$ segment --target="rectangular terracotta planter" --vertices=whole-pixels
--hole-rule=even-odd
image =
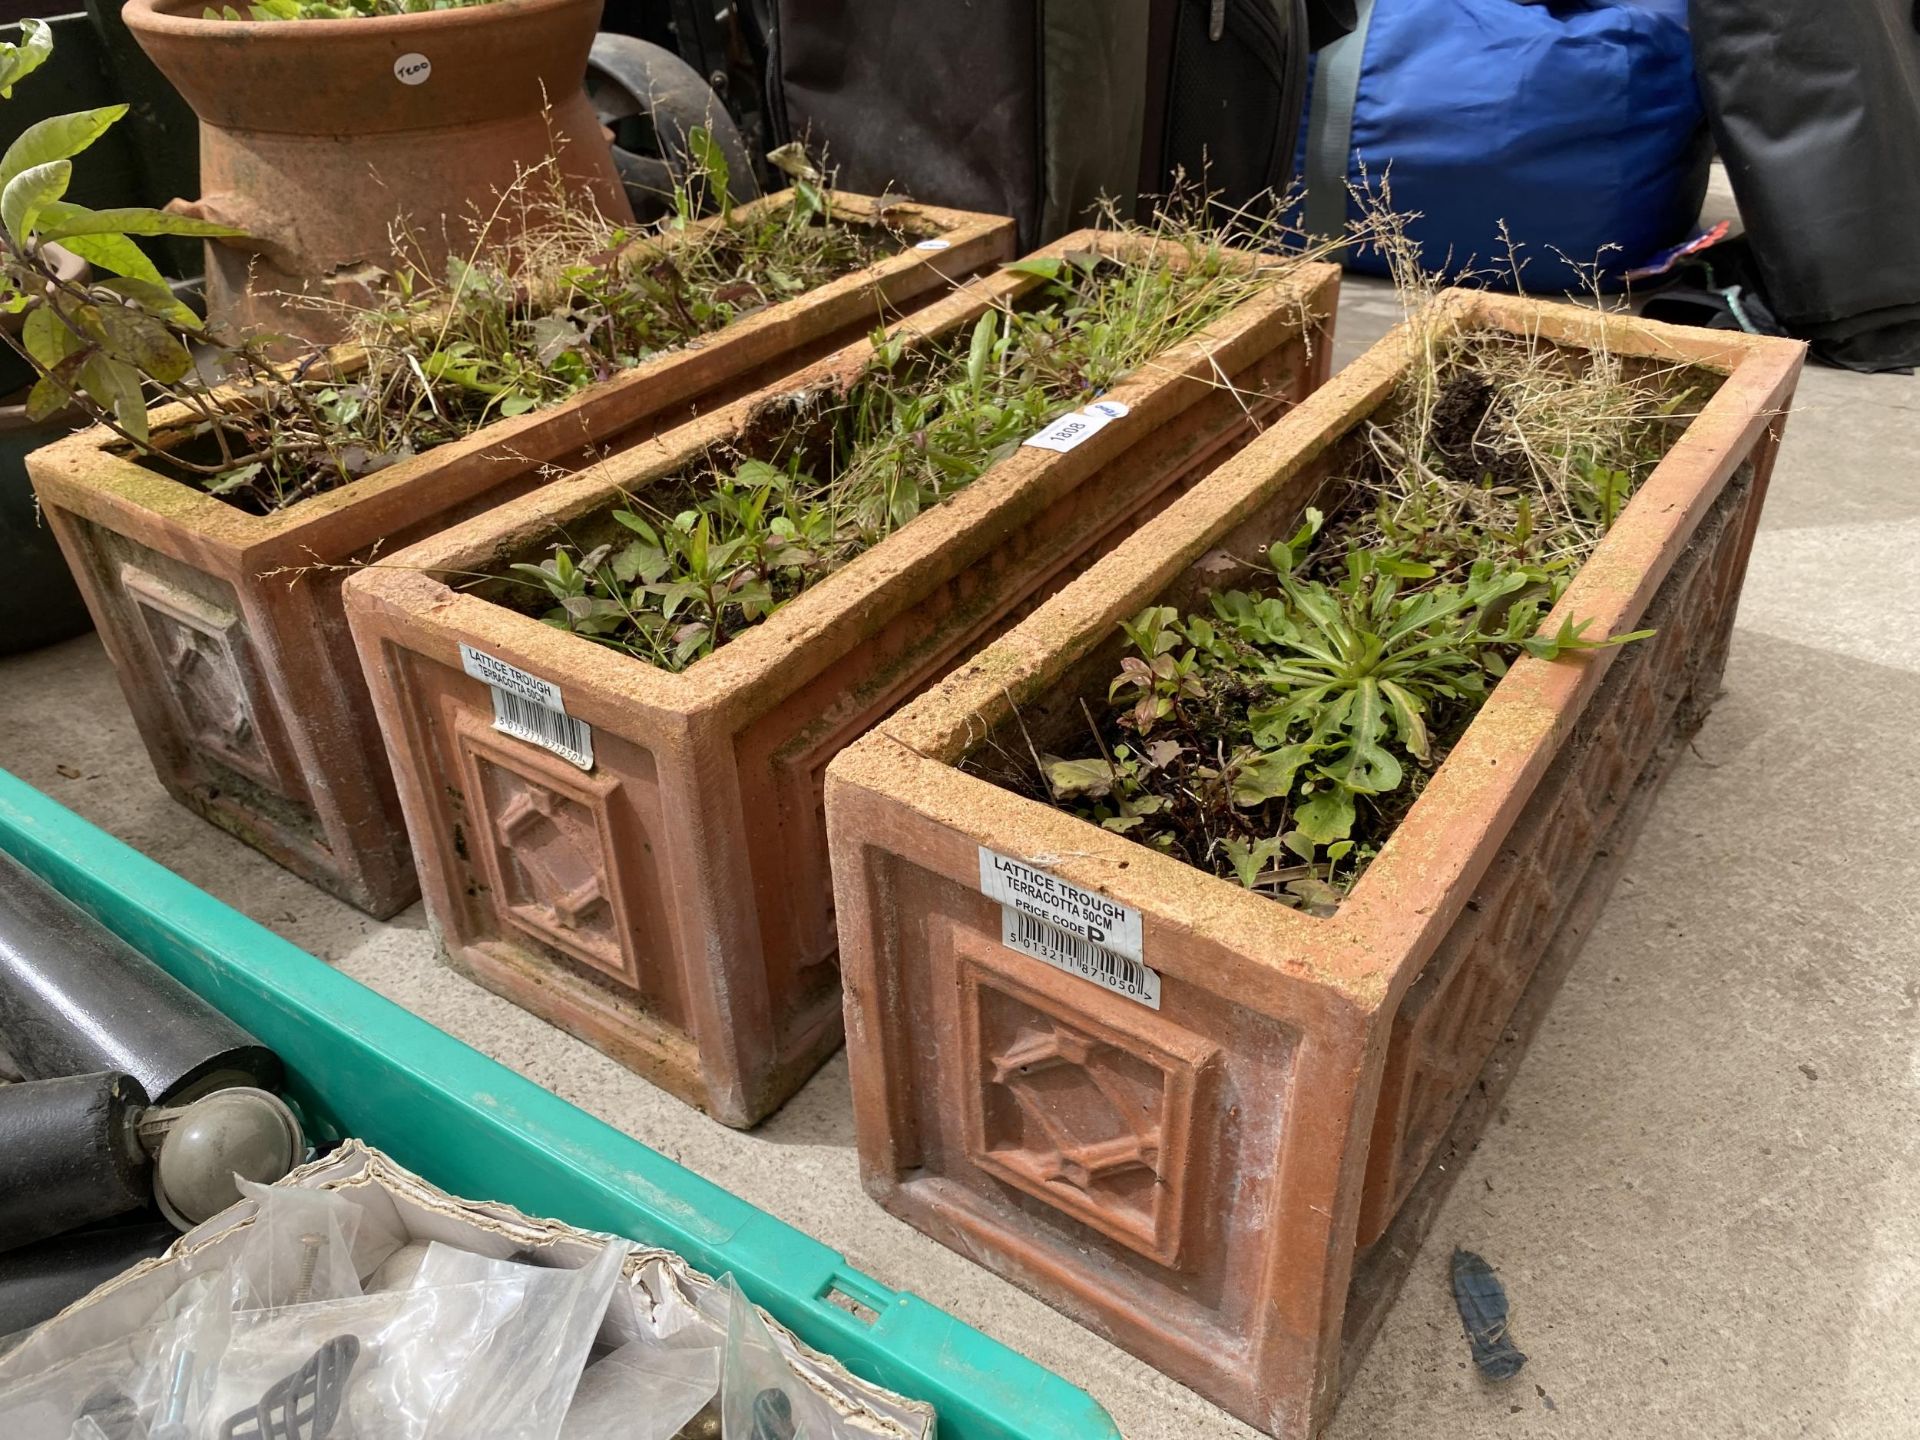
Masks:
[[[136,463],[104,429],[89,430],[37,452],[28,463],[36,491],[104,640],[156,770],[175,798],[307,879],[377,917],[391,915],[418,895],[401,813],[340,607],[340,572],[312,570],[295,580],[288,568],[344,564],[398,548],[542,483],[552,467],[624,447],[740,395],[869,331],[885,314],[911,308],[1012,255],[1011,220],[910,205],[897,207],[908,228],[945,247],[904,251],[742,319],[695,344],[658,356],[557,405],[508,419],[269,516],[250,513]],[[836,193],[835,210],[855,223],[872,220],[878,201]],[[160,412],[152,424],[160,442],[182,416]],[[350,370],[354,357],[342,349],[334,363]],[[755,205],[789,205],[786,193]]]
[[[1802,357],[1798,344],[1653,325],[1567,306],[1454,292],[1444,303],[1449,335],[1482,325],[1645,358],[1649,364],[1701,366],[1725,377],[1572,583],[1553,618],[1593,618],[1593,638],[1653,625],[1656,638],[1553,663],[1524,658],[1511,669],[1372,865],[1330,918],[1310,917],[962,769],[994,739],[1012,745],[1060,746],[1118,669],[1118,624],[1153,603],[1191,608],[1222,582],[1217,551],[1248,556],[1287,534],[1405,372],[1407,348],[1392,335],[999,641],[833,762],[826,788],[860,1152],[866,1186],[890,1211],[1039,1295],[1249,1422],[1287,1438],[1317,1434],[1337,1398],[1343,1343],[1364,1347],[1449,1176],[1429,1166],[1547,952],[1578,942],[1674,751],[1712,704],[1762,497]],[[995,861],[1007,856],[1077,889],[1082,907],[1159,976],[1156,1008],[1008,947],[1002,905],[982,891]],[[1387,1245],[1366,1250],[1404,1212]]]
[[[759,400],[748,399],[417,547],[346,584],[347,605],[402,792],[430,914],[455,965],[732,1125],[749,1125],[776,1107],[841,1043],[841,1002],[821,794],[825,764],[853,739],[1044,594],[1324,376],[1339,273],[1304,265],[1109,392],[1130,411],[1065,453],[1026,447],[713,654],[674,674],[547,625],[428,572],[497,571],[508,560],[537,559],[559,535],[592,546],[624,494],[684,471],[716,445],[756,454],[804,396],[839,396],[873,358],[871,343],[854,344]],[[464,644],[558,686],[567,711],[592,727],[591,771],[493,730],[489,688],[463,671]],[[1016,301],[1045,282],[1004,271],[894,326],[910,348],[967,334],[991,303]],[[1086,232],[1057,242],[1050,254],[1114,241]]]

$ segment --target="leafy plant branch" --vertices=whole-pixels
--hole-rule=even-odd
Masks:
[[[16,320],[0,333],[36,375],[25,405],[28,419],[41,420],[73,404],[140,450],[151,450],[148,417],[150,395],[181,402],[208,416],[214,408],[195,370],[193,348],[214,343],[136,242],[135,237],[232,235],[227,227],[144,207],[92,209],[67,201],[75,160],[126,114],[127,106],[113,105],[44,119],[25,128],[0,156],[0,312]],[[20,42],[0,44],[0,98],[11,98],[14,86],[40,68],[52,53],[52,32],[43,21],[24,20]],[[87,262],[102,278],[74,278],[61,252]],[[200,474],[217,474],[237,459],[228,452],[219,464],[179,462]],[[230,352],[239,362],[259,367],[266,363],[248,348]]]

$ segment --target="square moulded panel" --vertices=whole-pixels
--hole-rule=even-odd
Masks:
[[[641,970],[613,860],[613,829],[609,807],[621,783],[615,776],[585,774],[556,757],[489,729],[476,715],[461,714],[458,741],[474,822],[471,840],[489,880],[494,911],[503,924],[638,989]]]
[[[1027,984],[1014,972],[1031,964],[975,934],[959,932],[968,1154],[974,1165],[1166,1267],[1180,1266],[1188,1195],[1196,1182],[1195,1114],[1213,1047],[1149,1010],[1124,1002],[1111,1003],[1083,983],[1065,980],[1056,988],[1094,1002],[1107,1018]]]
[[[239,615],[136,565],[124,565],[119,571],[166,689],[167,702],[186,745],[278,789],[283,781],[261,724],[262,703],[255,697],[258,682]]]

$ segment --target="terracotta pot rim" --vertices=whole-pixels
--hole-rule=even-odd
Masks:
[[[232,41],[271,44],[284,43],[271,37],[286,31],[289,39],[338,39],[357,34],[392,35],[490,23],[503,14],[516,16],[585,8],[591,3],[597,8],[598,0],[496,0],[456,9],[387,16],[286,21],[210,20],[199,14],[212,0],[129,0],[122,13],[130,28],[152,34],[206,41],[220,35]]]

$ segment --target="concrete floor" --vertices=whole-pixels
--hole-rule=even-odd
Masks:
[[[1506,1109],[1468,1165],[1330,1433],[1335,1437],[1910,1437],[1920,1433],[1920,914],[1912,881],[1920,808],[1920,380],[1807,369],[1756,549],[1722,701],[1665,791],[1604,915],[1512,1087]],[[173,804],[153,779],[99,645],[90,637],[0,664],[0,764],[327,961],[634,1136],[821,1239],[887,1284],[913,1289],[1091,1391],[1134,1440],[1206,1440],[1254,1433],[1079,1327],[877,1210],[858,1186],[844,1060],[838,1058],[754,1136],[716,1126],[586,1047],[445,970],[417,908],[381,925],[333,902]],[[1532,1360],[1516,1380],[1492,1387],[1473,1374],[1444,1276],[1453,1246],[1476,1248],[1499,1269],[1513,1297],[1515,1335]],[[1378,287],[1354,283],[1342,307],[1340,361],[1384,330],[1393,309]]]

